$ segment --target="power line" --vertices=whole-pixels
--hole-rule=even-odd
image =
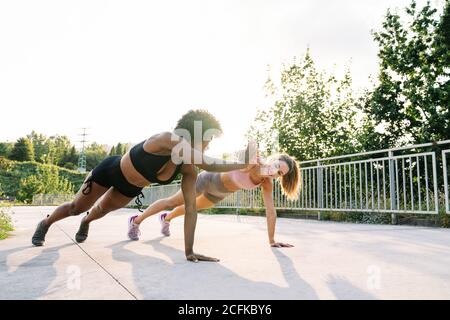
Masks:
[[[87,134],[86,131],[88,128],[81,128],[82,131],[83,129],[83,133],[79,134],[78,135],[82,137],[82,140],[78,141],[78,142],[82,143],[82,147],[80,153],[78,161],[78,171],[84,173],[86,172],[86,164],[85,147],[87,142],[88,142],[86,138],[88,136],[88,132]]]

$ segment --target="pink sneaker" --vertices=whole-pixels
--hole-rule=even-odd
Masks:
[[[137,215],[130,217],[128,220],[128,236],[130,240],[134,240],[135,241],[139,240],[140,231],[139,228],[139,224],[135,224],[134,221],[134,219],[138,216]]]
[[[165,220],[166,215],[167,217],[167,213],[163,213],[161,214],[160,214],[159,218],[161,225],[161,233],[165,236],[170,236],[170,222],[166,221]]]

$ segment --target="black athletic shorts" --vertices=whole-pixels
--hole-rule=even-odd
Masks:
[[[135,186],[129,183],[124,176],[120,168],[120,164],[121,156],[110,156],[104,160],[93,169],[91,176],[86,182],[87,186],[85,189],[89,189],[89,181],[93,181],[104,187],[108,188],[113,187],[125,196],[133,198],[141,194],[142,187]],[[87,194],[89,192],[85,193],[83,189],[83,194]]]

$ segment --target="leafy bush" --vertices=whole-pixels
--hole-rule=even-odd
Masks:
[[[31,176],[36,175],[43,171],[53,170],[56,171],[59,176],[68,180],[72,185],[74,190],[78,190],[81,186],[87,174],[85,174],[52,165],[47,165],[34,162],[19,162],[13,161],[0,157],[0,184],[3,195],[8,197],[19,198],[19,196],[21,181]],[[27,183],[29,184],[33,184],[32,180]]]
[[[372,224],[389,224],[392,222],[391,217],[392,216],[388,213],[367,212],[366,212],[365,211],[362,215],[361,223]]]
[[[72,184],[68,179],[64,177],[59,175],[58,168],[54,166],[43,166],[38,168],[38,172],[34,174],[20,180],[19,192],[17,197],[19,201],[30,202],[34,194],[74,194],[74,188]]]
[[[14,230],[10,216],[4,211],[2,207],[3,207],[2,203],[0,201],[0,240],[4,239],[8,236],[8,232]]]

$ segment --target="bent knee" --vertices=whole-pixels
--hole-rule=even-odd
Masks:
[[[177,207],[178,206],[183,203],[178,203],[180,202],[176,200],[178,199],[173,198],[175,199],[167,199],[164,203],[164,208],[165,210]]]
[[[90,209],[85,206],[84,206],[77,204],[75,201],[68,204],[69,208],[69,211],[70,215],[75,216],[79,215],[84,212]]]
[[[102,214],[106,214],[118,208],[113,208],[105,205],[100,202],[94,206],[92,210],[94,210],[99,213]]]

